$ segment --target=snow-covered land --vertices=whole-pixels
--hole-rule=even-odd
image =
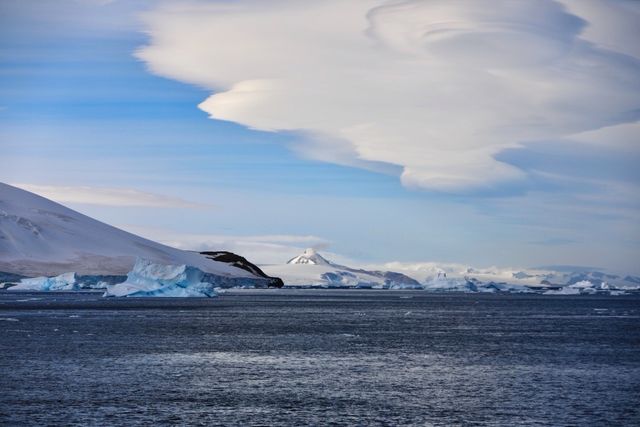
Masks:
[[[265,272],[282,278],[286,287],[367,288],[400,289],[423,289],[430,292],[509,293],[585,294],[593,293],[604,294],[623,294],[640,288],[640,281],[630,275],[625,277],[595,272],[565,272],[543,269],[513,269],[493,267],[478,269],[465,265],[427,262],[423,263],[405,263],[397,262],[378,265],[366,265],[361,268],[355,268],[333,263],[314,250],[308,248],[304,253],[291,259],[285,265],[265,265],[261,267]],[[567,288],[579,282],[579,285]]]
[[[640,278],[580,269],[560,269],[554,270],[549,268],[521,269],[491,267],[479,269],[465,265],[427,262],[423,263],[405,263],[397,262],[378,265],[366,265],[361,268],[355,268],[333,263],[314,250],[308,248],[304,253],[289,260],[287,264],[261,266],[265,272],[282,278],[286,287],[365,288],[400,289],[423,289],[430,292],[503,293],[535,293],[551,295],[604,294],[619,295],[640,290]]]
[[[283,278],[286,287],[376,288],[389,289],[422,289],[435,292],[535,292],[551,295],[574,294],[607,294],[616,295],[640,291],[640,277],[616,274],[581,267],[555,266],[522,269],[518,268],[476,268],[459,264],[425,263],[404,263],[398,262],[355,268],[331,262],[311,248],[283,265],[266,265],[261,269],[241,256],[226,251],[208,251],[201,254],[177,249],[148,240],[100,222],[33,193],[0,183],[0,289],[20,282],[10,289],[51,291],[102,288],[125,281],[125,274],[135,272],[134,263],[139,258],[148,260],[155,265],[178,266],[200,270],[204,275],[203,282],[222,288],[239,287],[281,287]],[[185,294],[191,292],[177,289],[176,292]],[[195,285],[189,289],[200,289]]]
[[[248,271],[223,262],[214,261],[198,253],[180,250],[137,236],[93,219],[33,193],[0,182],[0,272],[18,274],[30,277],[39,276],[55,276],[68,272],[75,272],[79,275],[124,275],[131,270],[137,258],[144,258],[161,264],[174,265],[188,265],[220,278],[227,278],[235,284],[239,279],[259,279],[257,283],[265,280]],[[44,286],[50,282],[41,280]],[[55,284],[54,286],[73,286]]]
[[[266,265],[261,267],[265,273],[282,278],[286,287],[312,287],[335,288],[366,288],[389,289],[423,289],[419,282],[403,274],[387,271],[370,271],[352,268],[332,263],[313,249],[306,249],[303,254],[293,258],[283,265]]]
[[[133,268],[128,274],[126,282],[108,286],[104,296],[109,297],[216,297],[215,284],[205,280],[205,273],[201,270],[192,266],[159,264],[148,260],[138,259]]]
[[[405,274],[421,281],[425,290],[439,292],[498,292],[521,293],[535,292],[550,295],[604,294],[617,295],[640,291],[640,278],[628,275],[624,276],[582,267],[562,266],[554,266],[525,269],[521,268],[501,268],[497,267],[477,268],[460,264],[454,264],[427,262],[421,263],[408,263],[395,262],[384,264],[381,268],[388,268]]]

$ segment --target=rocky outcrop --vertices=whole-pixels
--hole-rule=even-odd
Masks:
[[[209,259],[219,262],[222,262],[249,272],[259,277],[267,279],[268,287],[280,288],[284,286],[283,282],[280,278],[268,276],[260,268],[243,257],[234,253],[226,251],[205,251],[200,253]]]

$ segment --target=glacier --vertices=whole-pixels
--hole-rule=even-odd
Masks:
[[[216,297],[215,284],[205,280],[205,273],[196,267],[185,265],[174,265],[160,264],[146,259],[137,259],[133,268],[128,274],[125,282],[108,286],[104,296],[109,297]]]

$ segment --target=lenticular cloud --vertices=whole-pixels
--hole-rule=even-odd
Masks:
[[[562,138],[596,129],[637,121],[640,109],[640,62],[628,49],[634,38],[625,36],[624,27],[614,36],[602,27],[640,9],[627,2],[610,2],[607,9],[580,4],[584,17],[571,9],[573,2],[500,0],[443,0],[415,1],[331,0],[302,2],[295,0],[260,1],[254,0],[235,3],[196,1],[162,6],[144,17],[151,41],[136,54],[157,74],[210,88],[213,94],[198,106],[213,118],[236,122],[251,128],[268,131],[292,131],[311,136],[308,154],[321,153],[321,160],[358,165],[381,163],[400,167],[403,184],[448,192],[490,186],[522,178],[524,172],[493,157],[503,150],[527,142]],[[598,40],[598,34],[607,34],[607,40]]]

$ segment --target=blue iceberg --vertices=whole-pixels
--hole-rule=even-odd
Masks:
[[[24,278],[15,286],[11,288],[11,290],[28,291],[79,291],[82,287],[75,272],[71,272],[52,277],[44,277],[46,276],[31,278]]]
[[[108,286],[104,296],[109,297],[217,297],[213,283],[205,281],[205,273],[196,267],[185,265],[165,265],[142,259],[138,259],[133,268],[128,274],[126,282]]]

